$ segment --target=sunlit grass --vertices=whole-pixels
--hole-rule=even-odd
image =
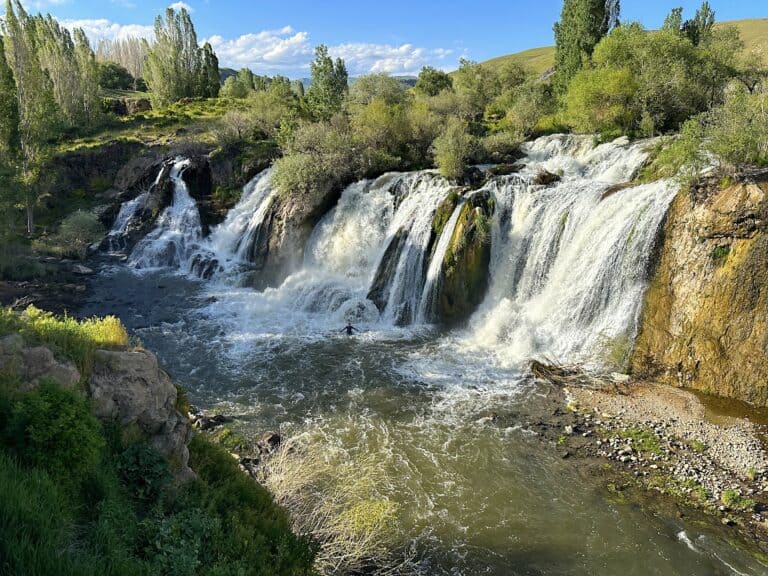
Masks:
[[[95,350],[121,348],[129,345],[129,337],[125,328],[119,319],[113,316],[80,320],[67,316],[59,317],[30,305],[21,315],[9,309],[0,309],[0,335],[18,332],[29,343],[49,346],[56,353],[74,362],[82,373],[89,372]]]

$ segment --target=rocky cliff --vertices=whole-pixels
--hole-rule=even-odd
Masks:
[[[655,377],[667,382],[745,401],[764,406],[768,405],[768,258],[768,182],[752,181],[719,189],[713,182],[692,192],[683,191],[676,198],[669,212],[656,268],[646,299],[640,329],[632,359],[632,368],[635,373]]]
[[[191,425],[188,416],[177,409],[178,391],[153,354],[144,350],[97,350],[94,354],[92,371],[84,377],[71,362],[57,359],[51,350],[44,346],[28,346],[19,334],[11,334],[0,339],[0,375],[21,381],[23,390],[32,390],[44,381],[53,381],[67,388],[81,386],[93,402],[93,409],[97,417],[106,422],[117,421],[123,429],[132,428],[169,461],[174,476],[181,481],[195,477],[188,465]]]

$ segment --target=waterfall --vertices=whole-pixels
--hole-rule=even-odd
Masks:
[[[438,295],[438,290],[439,286],[438,282],[445,258],[458,220],[464,207],[464,203],[460,201],[454,209],[448,221],[443,229],[430,263],[421,297],[417,318],[417,323],[425,323],[433,319],[434,313],[434,309]]]
[[[109,252],[119,252],[124,251],[127,247],[128,235],[131,227],[135,225],[136,219],[145,208],[151,191],[158,185],[165,171],[165,165],[161,166],[153,183],[148,190],[141,193],[137,197],[122,204],[113,224],[102,245]]]
[[[377,266],[377,273],[369,293],[382,311],[382,318],[387,322],[400,325],[412,323],[417,315],[426,275],[425,261],[429,254],[430,243],[433,239],[432,227],[435,211],[450,189],[446,181],[430,172],[420,172],[408,176],[401,181],[405,195],[396,212],[388,230],[386,247]]]
[[[531,145],[533,153],[521,174],[495,180],[488,186],[498,205],[492,226],[491,287],[484,303],[472,320],[468,344],[493,350],[502,361],[514,364],[538,355],[565,361],[600,362],[600,356],[634,338],[647,279],[649,263],[660,227],[677,188],[670,182],[664,181],[609,192],[610,183],[629,179],[641,166],[646,156],[647,143],[628,144],[622,141],[590,149],[574,138],[550,138]],[[538,170],[568,163],[571,168],[557,185],[547,188],[531,185],[531,176]]]
[[[129,258],[129,265],[135,269],[170,268],[186,268],[190,258],[199,246],[202,235],[200,216],[195,200],[191,197],[181,174],[189,165],[189,159],[176,159],[171,169],[170,176],[173,188],[173,202],[161,213],[153,230],[137,243]]]
[[[228,213],[224,221],[214,228],[200,249],[191,259],[190,271],[198,277],[209,278],[218,272],[231,272],[236,273],[246,268],[255,261],[255,252],[265,219],[276,193],[271,184],[272,168],[268,168],[255,176],[244,186],[241,197],[237,203]]]

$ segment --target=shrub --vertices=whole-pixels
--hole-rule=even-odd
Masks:
[[[62,221],[56,234],[45,240],[35,243],[35,248],[48,252],[63,256],[75,257],[81,259],[85,259],[88,247],[101,239],[104,233],[104,228],[94,213],[79,210],[69,215]]]
[[[474,147],[474,140],[468,132],[466,123],[454,118],[450,118],[442,134],[434,141],[434,151],[435,161],[440,172],[444,177],[453,180],[460,178],[465,168],[466,161],[470,156]]]
[[[445,90],[452,90],[453,82],[450,75],[442,71],[429,66],[424,66],[420,72],[415,86],[415,90],[420,93],[429,96],[435,96]]]
[[[390,106],[403,105],[407,103],[408,99],[408,94],[403,84],[398,80],[385,73],[362,75],[353,82],[350,88],[347,100],[349,105],[353,106],[364,106],[369,104],[375,100],[380,100]]]
[[[617,136],[631,131],[637,120],[637,112],[633,107],[633,97],[637,88],[636,80],[632,72],[628,69],[599,68],[582,70],[572,79],[565,97],[566,115],[570,124],[576,131],[586,133],[599,133],[609,136]]]
[[[511,131],[504,131],[491,134],[481,139],[480,146],[483,152],[484,156],[483,160],[488,160],[495,163],[502,162],[508,162],[514,160],[519,152],[523,139],[518,133]]]
[[[249,113],[254,126],[270,138],[275,138],[282,123],[283,119],[295,113],[295,99],[291,92],[289,96],[280,93],[276,88],[265,91],[252,92],[248,99]],[[274,87],[281,84],[273,83]]]
[[[149,445],[141,443],[131,445],[119,456],[117,468],[123,482],[133,497],[142,502],[153,502],[157,500],[165,487],[172,480],[168,468],[168,463],[165,458]]]
[[[12,416],[5,432],[6,441],[13,449],[19,460],[28,465],[42,468],[63,481],[69,479],[76,484],[99,462],[104,442],[99,421],[92,415],[89,402],[81,393],[63,388],[55,383],[43,382],[37,389],[23,396],[14,406]]]
[[[753,510],[756,504],[754,500],[744,497],[736,490],[729,489],[723,491],[720,498],[722,503],[729,508],[740,511],[746,511]]]
[[[107,349],[121,348],[127,346],[129,342],[128,334],[119,319],[113,316],[80,320],[65,316],[60,318],[31,305],[20,315],[8,309],[0,310],[0,334],[17,331],[29,342],[49,346],[56,352],[75,362],[82,373],[90,372],[94,350],[102,348]]]
[[[214,131],[217,144],[222,148],[227,148],[235,146],[241,143],[252,139],[256,136],[257,128],[257,122],[252,116],[244,112],[237,110],[230,110],[222,117]]]

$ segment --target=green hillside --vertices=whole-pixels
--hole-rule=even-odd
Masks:
[[[526,66],[536,73],[541,74],[554,65],[554,46],[548,46],[528,50],[491,59],[482,63],[495,69],[507,62],[515,61]],[[718,25],[735,25],[739,30],[747,51],[758,50],[762,55],[764,60],[768,65],[768,18],[753,19],[723,22]]]

